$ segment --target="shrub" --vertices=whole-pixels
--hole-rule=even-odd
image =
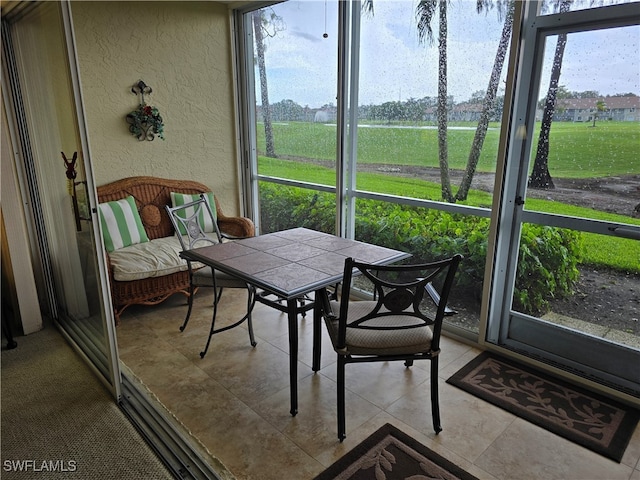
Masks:
[[[449,257],[456,253],[462,254],[464,259],[459,268],[456,283],[479,300],[481,295],[488,244],[489,219],[445,212],[437,210],[378,201],[358,199],[356,205],[357,215],[355,223],[356,238],[366,242],[413,253],[413,262],[425,262]],[[579,275],[577,267],[580,257],[580,236],[576,231],[526,224],[522,228],[516,287],[513,299],[513,308],[524,313],[537,314],[546,311],[550,298],[568,296]],[[291,187],[285,187],[264,182],[260,186],[261,218],[263,233],[298,227],[304,227],[331,233],[335,231],[335,195]]]
[[[578,264],[581,259],[581,238],[580,233],[570,230],[530,224],[524,224],[521,234],[516,289],[514,296],[514,308],[525,313],[537,313],[546,311],[550,299],[563,297],[572,293],[573,286],[579,276]]]

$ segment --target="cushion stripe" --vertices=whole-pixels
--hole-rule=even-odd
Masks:
[[[200,198],[200,194],[185,194],[174,192],[170,193],[173,208],[198,200]],[[215,232],[215,228],[208,214],[204,209],[200,209],[199,216],[199,222],[204,232],[210,233]],[[212,211],[215,220],[217,220],[217,212],[216,210],[214,196],[212,192],[205,192],[205,199],[208,203]],[[180,217],[187,218],[195,213],[195,207],[188,207],[177,212]],[[187,234],[183,227],[180,223],[178,227],[182,235]]]
[[[120,200],[99,204],[100,220],[103,233],[103,238],[106,250],[109,252],[128,246],[149,241],[138,212],[133,197],[129,196]]]

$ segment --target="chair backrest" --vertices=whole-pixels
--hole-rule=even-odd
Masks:
[[[347,327],[371,330],[409,329],[430,325],[433,333],[432,350],[438,350],[444,317],[451,312],[447,304],[458,266],[463,257],[457,254],[448,259],[427,263],[408,265],[394,265],[382,266],[358,262],[351,258],[345,259],[344,274],[340,304],[338,336],[338,349],[345,346]],[[368,308],[358,314],[357,318],[348,319],[349,303],[351,283],[354,276],[358,276],[358,283],[369,284],[374,290],[373,300],[367,304]],[[400,316],[404,318],[403,325],[394,325],[394,320]],[[406,317],[411,317],[416,320],[407,325]],[[440,296],[429,293],[436,288]],[[371,320],[386,317],[384,322]]]
[[[222,236],[219,229],[211,208],[204,194],[200,194],[200,198],[194,201],[175,207],[165,206],[183,250],[189,250],[194,248],[222,242]],[[204,225],[209,225],[210,232],[205,231]]]

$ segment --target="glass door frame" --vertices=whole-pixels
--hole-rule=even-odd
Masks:
[[[84,151],[85,171],[90,212],[93,221],[91,222],[95,252],[101,252],[102,250],[100,242],[102,235],[97,209],[98,204],[92,166],[91,153],[88,140],[86,120],[84,114],[85,109],[83,100],[77,55],[70,1],[62,1],[61,6],[69,65],[69,69],[76,108],[77,122],[82,151]],[[103,316],[103,324],[106,337],[107,355],[106,359],[109,371],[109,378],[114,398],[121,399],[122,379],[120,368],[110,287],[107,280],[108,276],[108,268],[105,257],[97,253],[96,258]]]
[[[103,382],[117,402],[121,396],[121,380],[114,326],[110,295],[106,272],[107,268],[104,257],[96,254],[95,258],[97,273],[104,338],[99,338],[101,345],[95,345],[96,339],[68,328],[64,311],[58,308],[53,278],[46,245],[46,229],[42,215],[38,208],[31,208],[26,218],[30,219],[31,252],[40,257],[40,273],[44,290],[43,298],[47,303],[46,310],[59,330]],[[7,116],[16,128],[10,128],[11,140],[21,154],[13,153],[19,178],[20,188],[30,199],[29,204],[36,206],[41,201],[35,176],[28,173],[33,170],[34,158],[30,148],[29,133],[25,118],[24,97],[15,68],[15,60],[11,32],[11,22],[21,20],[19,16],[13,19],[3,19],[4,58],[3,75],[3,88]],[[72,110],[77,128],[77,135],[83,157],[91,215],[94,219],[90,224],[95,252],[101,252],[101,247],[96,239],[101,238],[95,206],[97,202],[93,177],[84,110],[72,23],[70,2],[64,1],[59,3],[61,23],[60,27],[66,51],[63,55],[68,62],[69,88],[73,103]],[[21,10],[20,15],[29,13]]]
[[[542,67],[544,43],[547,36],[559,34],[635,25],[640,22],[637,3],[540,16],[538,2],[528,2],[525,8],[522,26],[523,36],[517,58],[514,102],[508,139],[508,153],[498,171],[504,171],[497,221],[492,228],[494,262],[491,274],[491,301],[488,307],[486,342],[537,358],[563,365],[583,375],[592,376],[604,383],[611,383],[637,393],[640,389],[640,374],[630,367],[638,362],[638,352],[589,335],[544,323],[535,318],[511,310],[511,300],[514,292],[521,227],[524,222],[572,229],[599,234],[640,238],[640,227],[630,225],[563,216],[524,210],[524,202],[527,185],[529,159],[533,141],[533,127]],[[622,375],[610,375],[610,371],[622,371]]]
[[[44,277],[40,282],[47,291],[40,302],[49,303],[42,308],[52,317],[54,325],[94,372],[96,376],[108,389],[123,413],[156,452],[176,478],[220,478],[213,464],[209,463],[194,447],[191,435],[174,422],[161,405],[141,386],[137,380],[121,370],[118,355],[114,318],[108,281],[106,260],[102,253],[100,223],[97,219],[97,198],[85,121],[80,78],[76,52],[70,0],[63,0],[59,5],[65,45],[67,50],[69,74],[82,151],[86,165],[85,169],[96,260],[102,314],[108,351],[105,356],[99,347],[90,344],[92,339],[90,335],[78,336],[76,331],[68,331],[65,325],[65,313],[58,310],[55,294],[55,286],[51,277],[47,278],[45,270],[50,268],[45,255],[41,271],[34,271],[34,276]],[[21,93],[14,65],[15,58],[11,41],[11,20],[18,21],[19,15],[27,14],[30,9],[40,7],[37,2],[23,9],[16,8],[17,17],[2,18],[3,34],[3,50],[2,89],[14,153],[10,160],[16,164],[21,193],[27,198],[25,205],[38,205],[37,182],[33,190],[32,181],[25,178],[25,171],[33,161],[29,140],[29,132],[26,126],[23,98],[28,92]],[[35,230],[45,227],[42,219],[36,208],[26,212],[32,255],[38,256],[43,236],[46,242],[46,230]]]

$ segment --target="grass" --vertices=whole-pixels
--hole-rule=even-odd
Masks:
[[[583,237],[584,263],[592,265],[598,265],[629,272],[640,272],[640,241],[585,233]],[[374,173],[360,173],[357,179],[358,189],[422,199],[439,200],[441,195],[440,184],[412,178],[406,178]],[[261,174],[327,185],[335,185],[335,170],[312,164],[260,157]],[[527,204],[529,209],[551,213],[623,223],[640,224],[640,220],[620,215],[612,214],[588,208],[574,206],[546,200],[528,199]],[[471,189],[468,199],[463,204],[490,208],[492,201],[491,194]]]
[[[598,122],[594,128],[588,123],[555,122],[552,126],[550,142],[549,166],[551,175],[560,178],[594,178],[604,176],[626,175],[640,173],[640,161],[638,155],[638,148],[640,144],[640,125],[635,122]],[[537,145],[538,134],[534,138],[534,145]]]
[[[590,123],[555,122],[552,126],[550,140],[549,168],[552,176],[566,178],[591,178],[640,173],[640,162],[638,158],[638,146],[640,142],[640,127],[637,122],[603,122],[592,127]],[[358,162],[369,164],[382,164],[438,167],[437,131],[432,124],[430,129],[404,128],[390,128],[386,126],[373,126],[376,128],[358,128]],[[301,122],[290,122],[273,124],[276,151],[278,155],[309,158],[331,161],[335,159],[336,131],[335,125]],[[450,127],[463,127],[468,129],[451,129],[448,133],[448,149],[449,165],[451,169],[465,169],[476,126],[472,122],[451,124]],[[495,172],[499,137],[499,124],[492,123],[487,133],[478,165],[478,172]],[[264,128],[258,128],[258,151],[264,152]],[[534,146],[539,134],[539,123],[535,123]]]

